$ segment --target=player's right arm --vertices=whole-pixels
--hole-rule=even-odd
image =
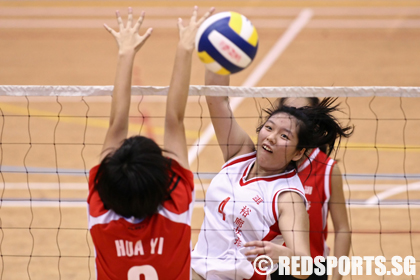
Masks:
[[[236,156],[255,151],[255,147],[253,142],[249,135],[240,127],[235,118],[232,111],[228,96],[206,96],[206,99],[209,110],[212,123],[214,128],[218,143],[222,151],[225,162]],[[229,76],[224,76],[216,74],[206,69],[205,78],[205,85],[229,86],[230,78]]]
[[[178,22],[179,38],[174,65],[169,89],[166,107],[164,142],[164,149],[169,152],[163,153],[168,157],[173,158],[185,168],[189,169],[187,145],[185,131],[184,122],[185,110],[188,96],[190,80],[192,59],[192,54],[194,50],[194,40],[198,29],[202,22],[213,13],[214,8],[211,8],[202,18],[197,19],[198,8],[194,6],[194,11],[188,25],[185,27],[180,18]]]

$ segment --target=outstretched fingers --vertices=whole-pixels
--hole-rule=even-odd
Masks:
[[[177,22],[178,28],[178,30],[182,30],[184,27],[182,18],[178,18],[178,24]]]
[[[136,50],[137,50],[142,47],[147,40],[150,36],[152,34],[153,28],[149,28],[141,37],[140,35],[140,40],[139,40],[137,45],[136,46]]]
[[[145,16],[145,12],[143,10],[142,12],[136,23],[133,28],[137,31],[139,30],[143,22]]]
[[[103,25],[106,30],[114,36],[116,36],[117,32],[111,28],[106,24],[104,23]]]
[[[128,15],[127,28],[131,28],[133,19],[132,10],[132,9],[130,6],[128,9]]]
[[[153,28],[148,28],[148,29],[142,37],[144,38],[143,41],[147,40],[148,36],[149,38],[151,34],[152,34],[153,30]]]
[[[198,20],[197,24],[200,25],[214,12],[215,8],[213,7],[208,11]]]
[[[122,30],[124,27],[122,19],[118,10],[116,12],[116,16],[118,24],[120,30]]]
[[[198,6],[194,6],[194,8],[192,16],[190,20],[190,24],[192,24],[196,22],[198,10]]]

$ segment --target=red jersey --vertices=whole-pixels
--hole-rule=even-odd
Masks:
[[[332,170],[336,162],[319,149],[315,148],[312,152],[308,159],[299,166],[298,170],[298,174],[304,187],[305,193],[309,206],[308,215],[309,213],[310,227],[310,247],[312,259],[318,256],[322,256],[326,257],[329,253],[329,249],[326,242],[328,231],[327,227],[328,213],[329,210],[328,205],[330,199]]]
[[[172,173],[170,198],[161,205],[157,214],[142,220],[134,218],[125,218],[110,210],[106,210],[94,185],[94,181],[99,165],[91,168],[89,176],[88,217],[89,227],[96,252],[96,267],[98,280],[118,279],[144,279],[148,280],[167,279],[174,279],[181,280],[190,279],[191,228],[190,224],[193,209],[194,193],[193,174],[179,165],[176,161],[172,160],[171,167]]]

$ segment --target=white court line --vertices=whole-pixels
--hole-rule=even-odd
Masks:
[[[88,183],[41,183],[43,182],[36,183],[30,182],[29,184],[25,182],[19,182],[13,183],[9,182],[5,182],[5,184],[4,185],[0,184],[0,190],[4,188],[4,189],[9,190],[27,190],[29,186],[30,191],[31,190],[60,190],[58,189],[65,190],[88,190]]]
[[[60,201],[62,202],[54,201],[26,201],[28,200],[14,201],[10,200],[4,201],[4,200],[0,202],[0,208],[7,207],[20,207],[25,208],[29,207],[34,208],[39,208],[43,207],[48,208],[59,208],[57,207],[64,208],[87,208],[87,202],[85,201]]]
[[[376,205],[380,204],[380,201],[392,196],[405,192],[406,192],[414,190],[420,190],[420,182],[415,182],[405,185],[400,185],[396,186],[393,188],[382,192],[376,195],[371,197],[365,201],[365,204],[370,205]]]
[[[416,19],[398,18],[396,19],[313,19],[307,28],[314,29],[392,29],[396,28],[401,29],[420,29],[420,20]],[[103,28],[104,20],[94,19],[28,19],[24,20],[8,19],[0,19],[0,29],[63,29],[67,28],[72,29],[99,29]],[[271,29],[277,29],[286,28],[291,24],[292,20],[286,18],[280,19],[254,18],[251,22],[260,29],[264,28]],[[148,19],[148,26],[152,26],[156,29],[167,29],[165,28],[176,29],[173,19],[169,20],[161,19]]]
[[[408,209],[406,208],[415,209],[420,209],[420,205],[415,205],[411,204],[409,205],[380,205],[380,209]],[[356,209],[379,207],[377,205],[373,205],[359,204],[360,205],[354,204],[349,204],[351,205],[346,205],[347,208]]]
[[[242,85],[244,87],[251,87],[255,86],[281,54],[310,20],[313,14],[312,9],[305,9],[300,12],[298,16],[275,44],[256,68]],[[214,129],[212,124],[209,124],[202,134],[200,134],[200,138],[196,140],[188,152],[188,160],[191,165],[204,148],[210,141],[215,134]],[[232,98],[230,103],[232,113],[240,104],[244,98]]]
[[[77,18],[96,17],[103,17],[103,20],[114,20],[115,7],[1,7],[0,12],[0,16],[9,18],[16,17],[24,19],[30,17],[73,17]],[[313,7],[312,9],[317,16],[409,16],[416,16],[420,15],[420,7],[408,7]],[[232,10],[250,17],[295,17],[302,9],[298,7],[241,7],[237,6],[231,7],[217,7],[217,12],[228,11]],[[147,7],[145,24],[147,24],[147,20],[153,19],[153,17],[172,17],[176,18],[181,17],[191,17],[191,7]],[[135,7],[134,12],[135,14],[140,11]],[[123,17],[126,10],[121,10]],[[205,8],[200,8],[200,11],[205,11]]]

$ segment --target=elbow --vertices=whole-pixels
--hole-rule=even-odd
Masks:
[[[128,131],[128,122],[127,122],[123,120],[119,120],[118,118],[114,118],[109,121],[109,127],[108,129],[113,131],[116,133],[123,133]]]
[[[229,98],[228,96],[206,96],[206,101],[209,106],[216,106],[220,104],[228,104]]]
[[[337,236],[338,235],[344,236],[350,238],[351,236],[351,232],[349,227],[347,223],[346,225],[341,226],[334,230],[334,232]]]
[[[165,127],[173,127],[178,126],[183,124],[184,116],[185,115],[177,114],[173,113],[173,114],[168,113],[165,118]]]
[[[184,128],[184,124],[183,120],[184,120],[183,116],[182,116],[174,114],[172,115],[167,115],[165,119],[165,131],[168,130],[168,131],[171,130]]]

